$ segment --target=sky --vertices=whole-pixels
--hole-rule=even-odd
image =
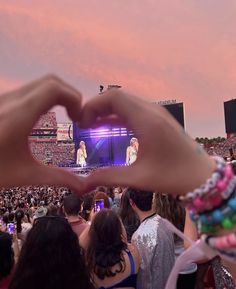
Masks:
[[[236,0],[89,0],[56,0],[52,1],[44,0],[0,0],[0,93],[13,89],[45,74],[54,73],[67,80],[79,90],[86,100],[97,94],[101,83],[105,86],[112,84],[120,85],[126,90],[142,97],[149,101],[175,99],[180,102],[184,102],[186,129],[192,137],[201,136],[216,137],[225,135],[223,102],[236,97]],[[67,117],[63,109],[56,108],[58,121],[66,121]]]

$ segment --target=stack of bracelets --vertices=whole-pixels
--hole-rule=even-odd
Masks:
[[[236,225],[236,177],[233,172],[231,165],[225,163],[223,159],[219,157],[214,157],[216,164],[216,169],[208,180],[200,187],[191,192],[188,193],[184,196],[179,197],[185,207],[189,210],[191,219],[197,223],[199,233],[208,235],[206,241],[209,246],[230,257],[236,258],[236,232],[222,236],[213,236],[218,232],[224,230],[232,230]]]

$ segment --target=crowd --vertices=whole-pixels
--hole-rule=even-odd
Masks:
[[[54,112],[48,112],[40,116],[40,118],[34,126],[34,129],[42,129],[44,128],[57,129],[56,113]]]
[[[37,132],[37,134],[29,138],[29,146],[33,156],[42,163],[47,164],[58,166],[70,166],[70,164],[74,163],[74,157],[75,159],[74,152],[75,148],[74,147],[74,143],[69,143],[57,142],[57,139],[55,135],[44,135],[44,129],[51,129],[56,132],[57,128],[56,113],[54,112],[48,112],[43,114],[34,126],[33,131]]]
[[[65,143],[67,144],[61,143],[62,144],[55,142],[30,142],[29,144],[32,154],[35,158],[43,163],[49,163],[58,166],[64,166],[74,162],[74,144],[72,143]]]
[[[225,158],[227,158],[226,159],[231,157],[230,152],[230,150],[236,151],[236,137],[234,136],[225,140],[224,142],[220,143],[213,148],[210,148],[207,150],[209,154],[214,155],[212,154],[216,154]]]
[[[0,256],[0,288],[67,288],[55,275],[60,274],[65,283],[72,288],[164,288],[169,275],[177,258],[184,250],[184,242],[167,227],[164,219],[168,219],[172,223],[181,231],[187,233],[192,239],[196,238],[196,229],[194,223],[188,221],[185,225],[186,215],[185,210],[176,199],[168,195],[164,194],[119,187],[99,187],[95,190],[80,197],[66,187],[46,186],[30,186],[26,187],[3,188],[0,192],[0,218],[1,222],[0,249],[7,251]],[[177,288],[195,288],[195,283],[202,284],[202,288],[210,282],[209,271],[210,263],[205,260],[205,265],[192,263],[180,272],[177,283]],[[96,206],[97,201],[103,204],[98,210]],[[10,231],[9,224],[14,224],[14,230]],[[58,250],[63,256],[55,258]],[[39,273],[44,275],[43,280],[38,278]],[[83,283],[79,278],[83,271]],[[68,256],[64,256],[64,250],[68,251]],[[3,266],[8,262],[8,270]],[[78,264],[74,259],[77,253]],[[54,242],[58,244],[53,251]],[[76,276],[77,269],[81,272]],[[44,264],[39,265],[40,259]],[[44,245],[49,249],[42,249]],[[69,254],[74,255],[71,260]],[[73,268],[74,273],[68,271]],[[71,277],[71,284],[67,281]],[[154,273],[158,270],[158,274]]]
[[[89,101],[81,108],[81,94],[58,78],[50,76],[34,82],[1,98],[0,115],[0,132],[5,137],[0,139],[0,173],[1,199],[0,266],[0,288],[18,289],[29,288],[43,289],[88,288],[165,289],[205,288],[234,289],[236,237],[235,233],[236,219],[236,178],[230,164],[218,157],[211,158],[189,137],[164,108],[152,105],[140,99],[120,91],[112,90],[103,93]],[[52,166],[45,166],[35,161],[29,152],[27,138],[33,125],[40,114],[57,104],[62,104],[67,108],[69,116],[75,121],[79,121],[83,128],[93,127],[105,122],[126,124],[139,137],[140,149],[136,162],[129,166],[97,169],[85,178]]]
[[[36,238],[37,234],[45,234],[44,230],[50,221],[56,224],[68,222],[80,241],[80,245],[84,250],[84,254],[92,281],[90,286],[110,288],[113,283],[123,287],[136,287],[137,279],[141,288],[146,288],[147,283],[151,286],[159,284],[160,288],[164,288],[165,283],[174,263],[174,240],[171,232],[166,229],[160,216],[156,214],[157,201],[153,192],[142,192],[117,188],[109,189],[102,187],[86,195],[82,199],[65,188],[57,188],[52,186],[36,187],[20,187],[9,189],[2,189],[0,201],[1,223],[1,230],[7,232],[7,224],[15,223],[14,239],[14,247],[19,246],[18,250],[14,251],[16,259],[8,273],[11,278],[4,280],[11,280],[10,288],[21,288],[21,281],[24,288],[31,288],[23,285],[37,276],[37,271],[27,273],[32,275],[27,277],[24,282],[19,274],[23,267],[30,266],[24,262],[30,261],[28,254],[33,254],[30,242],[30,238]],[[103,200],[104,208],[99,212],[94,211],[96,200]],[[153,281],[152,271],[157,266],[164,273],[157,276]],[[52,255],[46,255],[42,257],[47,265]],[[35,262],[39,262],[37,252],[39,248],[35,248]],[[42,225],[38,232],[33,232],[38,230],[38,223]],[[52,288],[61,288],[52,284]],[[45,279],[43,287],[49,280]],[[53,236],[50,231],[51,239],[58,235]],[[166,260],[165,264],[161,264],[164,259]],[[61,264],[54,264],[58,268]],[[129,204],[132,199],[133,205]],[[0,236],[0,247],[1,245],[1,234]],[[43,243],[38,245],[43,247]],[[31,256],[33,262],[34,258]]]

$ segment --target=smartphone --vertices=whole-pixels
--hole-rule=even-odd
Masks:
[[[99,200],[95,200],[95,212],[99,212],[100,210],[104,208],[104,200],[102,199],[97,199]]]
[[[13,223],[8,223],[7,226],[7,230],[9,234],[13,234],[15,230],[15,224]]]

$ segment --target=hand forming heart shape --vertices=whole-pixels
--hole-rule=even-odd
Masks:
[[[204,182],[214,169],[214,163],[205,152],[199,150],[196,143],[186,135],[180,126],[164,108],[144,101],[134,96],[125,93],[120,90],[111,90],[95,97],[81,108],[81,94],[73,88],[55,76],[48,76],[31,83],[15,91],[0,96],[0,132],[1,136],[0,145],[0,186],[13,186],[51,184],[66,185],[79,192],[84,192],[98,185],[112,185],[129,186],[147,190],[158,190],[163,192],[183,194]],[[61,169],[44,166],[36,161],[32,156],[28,146],[28,137],[33,126],[41,114],[47,112],[53,105],[62,105],[66,107],[68,114],[73,121],[78,121],[83,128],[98,126],[105,123],[120,123],[133,130],[139,141],[140,147],[137,161],[133,165],[126,167],[106,168],[98,170],[86,178],[82,178]]]

